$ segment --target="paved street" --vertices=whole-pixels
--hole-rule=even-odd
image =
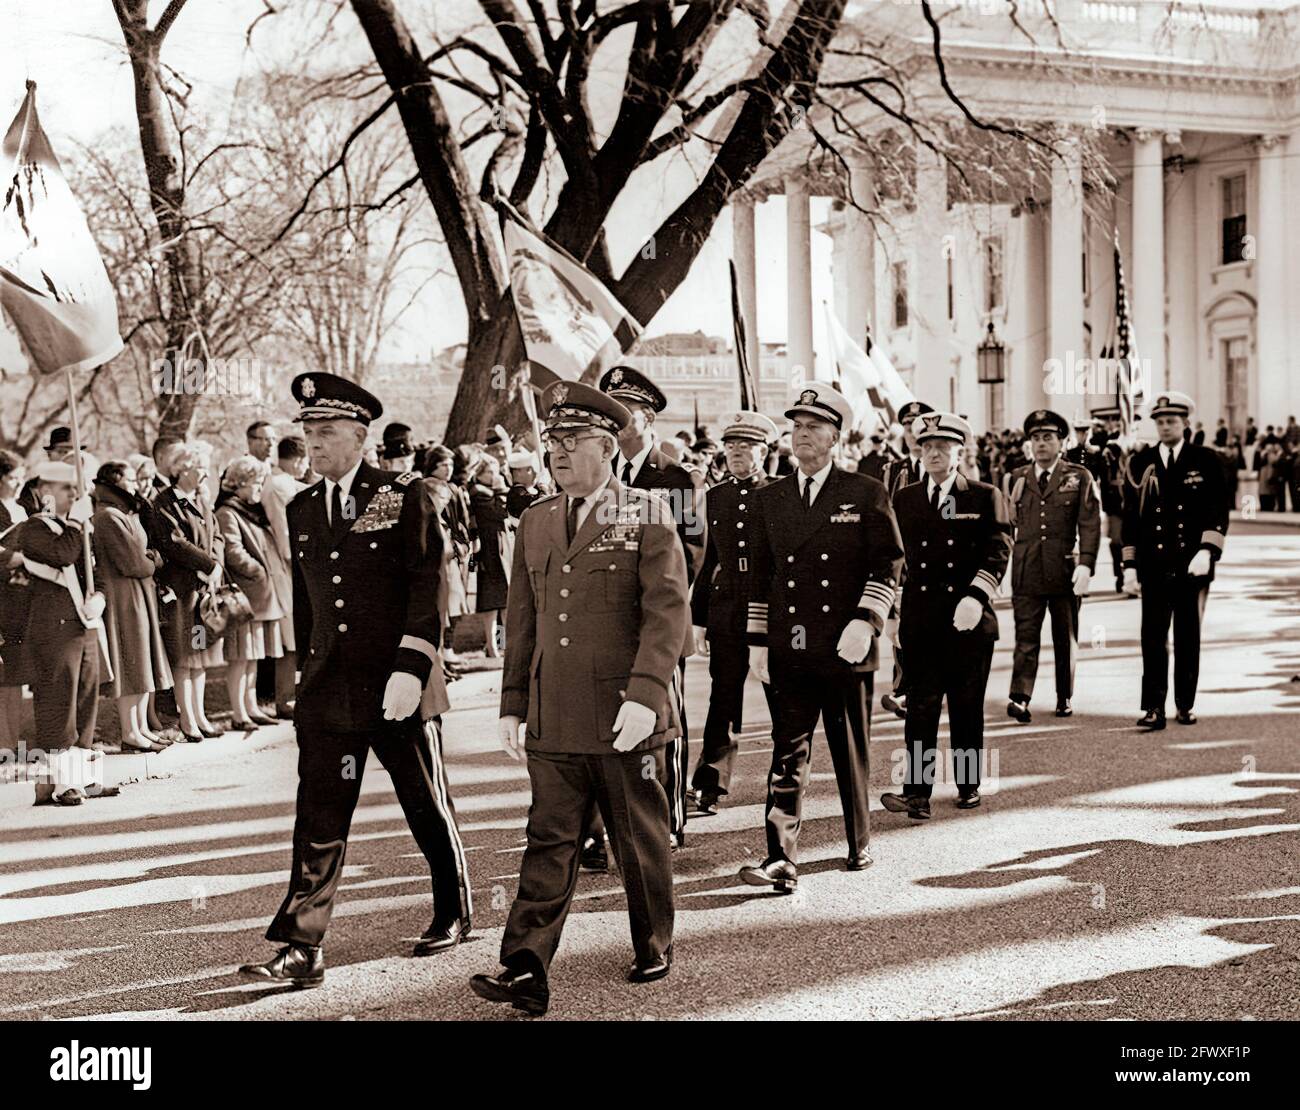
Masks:
[[[621,976],[632,955],[618,876],[583,876],[552,978],[552,1018],[1295,1018],[1300,1016],[1300,744],[1300,530],[1236,524],[1207,609],[1198,726],[1142,736],[1132,725],[1139,711],[1139,603],[1100,592],[1085,604],[1075,718],[1052,717],[1050,644],[1045,643],[1032,725],[1020,726],[1004,717],[1013,636],[1007,608],[989,690],[985,807],[968,815],[952,808],[953,786],[937,787],[934,821],[921,825],[878,809],[901,754],[902,723],[876,712],[872,751],[873,869],[847,874],[835,785],[824,743],[815,748],[798,893],[788,898],[741,886],[733,876],[743,862],[760,860],[767,749],[756,687],[732,803],[716,817],[691,821],[688,847],[675,858],[678,915],[675,970],[666,982],[633,988]],[[514,892],[529,796],[525,771],[497,751],[494,727],[500,672],[478,672],[452,688],[458,706],[446,721],[450,776],[472,870],[475,939],[444,956],[415,961],[406,953],[429,919],[428,878],[383,771],[372,757],[353,829],[344,884],[326,948],[329,974],[322,990],[287,993],[244,984],[230,973],[239,962],[272,952],[261,933],[284,891],[293,816],[295,747],[286,726],[146,756],[109,757],[110,772],[131,782],[118,798],[92,801],[77,810],[32,809],[30,785],[0,785],[0,1018],[506,1018],[512,1011],[478,1001],[465,985],[471,973],[494,969],[501,929]],[[697,729],[708,693],[705,661],[691,662],[687,689]]]

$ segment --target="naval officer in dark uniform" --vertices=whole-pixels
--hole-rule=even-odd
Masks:
[[[383,411],[376,397],[347,379],[323,372],[301,374],[291,383],[313,468],[323,479],[299,493],[286,508],[292,556],[293,616],[301,666],[295,707],[299,778],[289,891],[268,930],[267,939],[285,945],[269,962],[241,967],[246,976],[316,987],[324,978],[322,944],[344,867],[348,833],[369,749],[373,748],[389,775],[413,835],[430,868],[433,882],[433,921],[414,948],[417,956],[451,948],[470,934],[470,890],[463,851],[443,765],[439,713],[445,708],[438,611],[442,533],[428,519],[417,473],[387,473],[362,461],[368,427]]]
[[[1015,532],[1011,576],[1016,639],[1007,715],[1026,724],[1031,720],[1029,705],[1035,684],[1044,615],[1050,614],[1055,664],[1056,716],[1070,717],[1078,644],[1078,622],[1081,598],[1087,594],[1096,562],[1100,539],[1099,503],[1090,470],[1062,459],[1062,448],[1070,429],[1065,417],[1048,410],[1035,410],[1025,419],[1024,434],[1030,442],[1034,462],[1009,473],[1003,481]]]
[[[713,814],[719,798],[728,794],[738,745],[734,735],[741,727],[744,685],[748,672],[747,607],[750,591],[752,529],[745,530],[752,517],[751,508],[756,491],[769,484],[763,468],[771,445],[779,435],[772,420],[758,412],[741,411],[722,415],[722,444],[729,476],[706,491],[704,514],[708,524],[704,560],[692,594],[692,620],[698,649],[702,654],[707,640],[711,686],[701,752],[692,779],[696,808],[702,814]],[[770,686],[763,685],[771,709]]]
[[[893,605],[903,548],[883,484],[872,478],[836,467],[832,452],[853,418],[851,404],[830,385],[811,381],[796,392],[785,415],[791,422],[796,471],[756,493],[752,524],[754,567],[747,621],[751,671],[772,687],[773,749],[766,806],[766,857],[761,865],[742,867],[741,880],[787,892],[798,883],[797,860],[803,796],[811,771],[812,739],[819,717],[823,724],[840,794],[847,845],[847,870],[862,871],[873,863],[869,849],[868,788],[871,699],[879,636]]]
[[[665,977],[671,968],[674,920],[668,798],[661,781],[665,746],[679,729],[671,686],[690,621],[685,561],[671,515],[658,497],[624,487],[610,469],[618,434],[630,417],[619,401],[589,386],[561,381],[548,386],[541,399],[550,469],[563,493],[534,502],[521,516],[509,593],[500,724],[501,744],[512,758],[526,760],[532,791],[518,890],[505,927],[500,956],[505,972],[473,976],[471,987],[480,997],[540,1015],[549,1005],[549,971],[577,883],[581,843],[593,809],[602,811],[622,872],[635,954],[627,979],[641,984]]]
[[[1193,709],[1198,685],[1201,623],[1216,565],[1223,552],[1229,521],[1229,503],[1221,465],[1214,449],[1186,442],[1185,435],[1196,405],[1185,393],[1168,391],[1158,394],[1149,412],[1157,428],[1158,443],[1130,456],[1126,481],[1123,537],[1126,593],[1141,593],[1143,670],[1141,727],[1150,730],[1164,729],[1169,678],[1168,637],[1172,619],[1174,647],[1174,696],[1178,723],[1189,725],[1197,722]]]
[[[970,427],[959,415],[931,412],[916,419],[912,428],[921,446],[927,478],[896,493],[894,507],[906,554],[899,637],[908,659],[908,710],[905,732],[907,769],[903,792],[882,794],[884,808],[928,820],[937,759],[937,736],[943,702],[947,699],[958,808],[971,809],[979,805],[980,762],[983,744],[983,705],[999,623],[991,602],[1006,571],[1012,547],[1011,530],[1005,499],[995,487],[965,478],[957,469],[961,452],[973,443]]]
[[[912,432],[913,423],[922,414],[935,411],[931,406],[917,399],[904,404],[899,410],[898,418],[901,423],[906,454],[900,459],[890,460],[883,469],[882,477],[891,505],[897,491],[907,485],[922,481],[926,476],[921,460],[920,446]],[[895,647],[894,651],[891,690],[882,696],[881,706],[901,719],[906,717],[906,691],[902,649]]]

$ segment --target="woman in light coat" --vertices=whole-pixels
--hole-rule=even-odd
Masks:
[[[222,476],[222,491],[217,504],[217,517],[224,543],[227,580],[240,587],[249,599],[253,612],[252,619],[226,629],[224,648],[227,665],[226,683],[235,727],[248,730],[276,722],[260,712],[256,698],[256,663],[263,658],[280,658],[284,652],[279,621],[285,614],[277,598],[271,571],[273,542],[270,523],[259,499],[267,468],[251,455],[233,461]]]

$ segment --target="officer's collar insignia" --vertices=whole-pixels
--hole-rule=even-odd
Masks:
[[[809,389],[802,392],[799,399],[801,404],[813,404],[817,399],[817,394],[815,390]]]
[[[316,392],[316,387],[314,381],[310,378],[305,378],[302,382],[300,389],[302,396],[308,399],[314,398]]]
[[[568,396],[569,390],[567,384],[561,382],[554,390],[552,395],[554,404],[560,405],[564,404]]]

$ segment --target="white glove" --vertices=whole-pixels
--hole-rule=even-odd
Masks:
[[[654,731],[657,715],[652,709],[633,701],[623,701],[615,720],[613,747],[616,752],[628,752],[650,736]]]
[[[1193,557],[1188,566],[1188,574],[1193,577],[1206,577],[1210,574],[1212,567],[1211,553],[1207,549],[1201,548]]]
[[[953,623],[954,628],[960,632],[966,632],[975,628],[980,622],[983,612],[983,608],[980,602],[974,598],[967,596],[959,601],[954,614]]]
[[[502,749],[513,759],[517,761],[524,761],[525,757],[523,745],[520,737],[522,721],[518,716],[505,716],[500,718],[498,723],[499,733],[499,739]]]
[[[83,612],[87,620],[92,621],[98,620],[102,615],[106,606],[106,600],[104,594],[97,592],[93,592],[86,597],[83,607]]]
[[[761,682],[765,684],[771,683],[768,667],[768,647],[751,647],[749,651],[749,671]]]
[[[869,653],[872,639],[875,633],[869,622],[861,619],[853,619],[843,630],[837,644],[837,653],[839,657],[852,665],[862,662]]]
[[[1077,596],[1085,596],[1089,591],[1092,572],[1086,565],[1080,565],[1075,568],[1072,579],[1073,592]]]
[[[701,655],[707,655],[709,651],[707,640],[707,631],[704,627],[698,626],[693,626],[695,649],[696,654]]]
[[[885,630],[887,638],[894,648],[901,648],[900,635],[900,622],[898,618],[886,620]]]
[[[1136,568],[1129,567],[1124,569],[1122,589],[1124,593],[1133,596],[1138,596],[1140,593],[1140,585]]]
[[[89,494],[85,494],[72,505],[68,514],[69,520],[79,524],[83,524],[92,518],[94,510],[94,506]]]
[[[416,711],[420,703],[422,692],[422,684],[416,676],[407,672],[398,671],[393,673],[387,683],[383,700],[384,720],[404,720]]]

